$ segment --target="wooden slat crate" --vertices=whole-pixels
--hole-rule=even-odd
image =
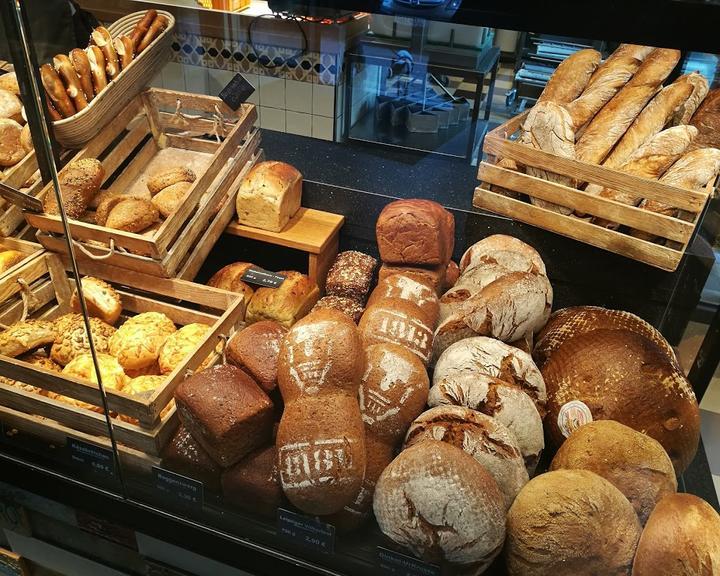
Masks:
[[[674,271],[682,258],[714,187],[714,182],[702,191],[692,191],[627,174],[617,170],[561,157],[526,146],[511,139],[519,130],[528,112],[524,112],[485,135],[483,149],[490,159],[480,163],[478,178],[483,182],[474,192],[473,205],[622,255],[668,271]],[[620,191],[632,190],[633,195],[663,202],[680,209],[683,217],[673,217],[651,212],[556,183],[504,168],[495,164],[497,158],[511,159],[520,165],[538,167],[553,173],[569,176],[580,182],[592,183]],[[609,229],[571,215],[564,215],[491,190],[493,186],[568,207],[580,212],[657,236],[661,243],[647,241],[616,230]]]
[[[121,391],[105,390],[109,410],[138,420],[138,426],[114,417],[113,428],[117,441],[128,447],[154,455],[158,454],[174,430],[176,423],[175,409],[164,410],[172,400],[175,388],[185,377],[187,372],[196,369],[215,349],[223,335],[227,335],[242,321],[245,305],[242,296],[176,279],[161,279],[100,264],[83,272],[109,281],[118,291],[122,300],[124,317],[137,313],[152,311],[165,313],[178,326],[198,322],[212,327],[198,345],[149,397],[132,396]],[[6,384],[0,384],[0,406],[50,419],[78,431],[97,436],[107,436],[107,427],[104,416],[93,411],[77,407]],[[46,253],[38,259],[45,264],[44,273],[29,285],[34,299],[28,317],[51,319],[70,311],[69,303],[74,285],[58,255]],[[0,373],[15,380],[28,383],[100,407],[102,403],[98,387],[82,380],[42,369],[17,359],[0,356]],[[20,288],[11,284],[9,297],[0,311],[0,322],[7,325],[21,319],[23,304],[19,296]],[[30,277],[38,274],[34,266]]]
[[[190,151],[211,156],[207,169],[197,177],[182,204],[152,233],[131,233],[77,220],[69,221],[72,238],[79,246],[76,255],[90,259],[85,252],[102,257],[106,263],[160,277],[174,277],[180,268],[186,255],[194,246],[230,192],[240,184],[238,178],[256,156],[260,140],[259,132],[253,126],[257,113],[253,105],[243,104],[237,113],[232,111],[218,98],[157,89],[150,89],[134,99],[122,113],[75,155],[74,160],[91,157],[100,159],[105,170],[104,189],[122,192],[141,188],[147,165],[159,154],[169,150],[176,152]],[[50,234],[64,234],[60,216],[26,212],[25,217],[29,224],[46,233],[38,238],[42,241]],[[222,114],[225,136],[221,143],[202,137],[218,127],[210,116]],[[45,244],[48,249],[66,252],[66,245],[57,242]],[[51,184],[44,188],[42,194],[54,193]],[[112,241],[114,249],[98,246],[98,242],[110,247]]]
[[[18,278],[22,276],[27,276],[27,265],[33,260],[40,256],[44,251],[43,247],[36,243],[14,238],[0,238],[0,252],[11,250],[16,250],[23,253],[26,256],[16,264],[4,272],[0,274],[0,302],[3,302],[7,296],[5,287],[10,284],[16,283]],[[40,263],[37,267],[43,267]]]
[[[42,190],[43,186],[38,169],[37,160],[34,152],[30,152],[19,163],[3,172],[4,176],[0,181],[7,185],[33,196],[38,196]],[[0,197],[0,237],[8,237],[15,236],[25,223],[21,208],[11,204]],[[26,187],[27,181],[31,181],[30,186]]]

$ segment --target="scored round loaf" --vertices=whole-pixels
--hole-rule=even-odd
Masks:
[[[468,269],[463,273],[455,284],[454,287],[443,294],[440,299],[440,322],[455,314],[463,314],[463,310],[464,303],[474,295],[478,293],[486,286],[492,282],[513,271],[501,265],[488,263]],[[517,255],[518,258],[525,258],[521,255]]]
[[[467,325],[462,315],[458,314],[453,314],[441,321],[434,333],[433,338],[433,348],[431,360],[431,364],[435,365],[443,352],[453,344],[463,339],[479,336],[478,334]]]
[[[444,405],[464,406],[492,417],[511,431],[515,437],[529,475],[533,475],[544,446],[543,423],[533,399],[520,388],[494,377],[482,374],[461,373],[445,377],[441,382],[431,388],[428,398],[428,404],[432,407]]]
[[[543,261],[539,254],[533,247],[518,239],[507,235],[498,234],[489,236],[475,243],[466,250],[461,259],[459,265],[462,274],[468,269],[480,264],[499,263],[495,256],[495,252],[514,252],[522,255],[529,259],[533,265],[533,270],[527,270],[541,274],[546,274],[546,269]]]
[[[254,293],[253,288],[242,280],[242,276],[253,264],[245,262],[236,262],[225,266],[219,270],[208,280],[207,285],[209,286],[243,294],[245,303],[249,303]]]
[[[618,489],[602,477],[586,470],[559,470],[540,475],[530,481],[518,495],[508,513],[505,550],[507,573],[511,576],[572,576],[596,574],[620,576],[629,574],[641,528],[632,506]]]
[[[633,565],[632,576],[716,576],[720,566],[720,516],[707,502],[691,494],[678,493],[665,496],[657,505],[651,515],[641,535]]]
[[[501,550],[505,536],[505,511],[503,495],[491,474],[469,454],[451,444],[429,440],[411,447],[401,452],[382,473],[376,487],[373,508],[380,530],[393,541],[411,551],[414,555],[434,564],[447,563],[480,573],[488,567]]]
[[[643,526],[655,506],[665,495],[676,492],[677,482],[674,469],[668,455],[658,442],[646,435],[613,420],[600,420],[586,424],[575,430],[559,449],[552,461],[550,469],[582,469],[592,471],[608,480],[625,495],[632,504]]]
[[[572,401],[582,401],[595,419],[612,419],[651,436],[660,443],[669,455],[678,474],[684,471],[694,457],[699,441],[699,408],[690,384],[674,363],[670,361],[662,348],[647,338],[628,330],[613,330],[600,329],[570,338],[551,357],[542,370],[548,393],[548,413],[545,424],[548,440],[555,449],[566,440],[558,421],[563,406]]]
[[[517,442],[513,434],[503,425],[491,417],[463,406],[444,405],[432,408],[421,414],[409,427],[404,443],[404,449],[427,440],[436,440],[448,443],[463,450],[475,458],[495,479],[504,497],[506,509],[510,506],[520,490],[528,481],[529,477]]]
[[[283,399],[287,403],[300,397],[314,396],[326,391],[343,390],[355,396],[364,367],[363,347],[357,327],[346,315],[336,310],[328,309],[319,309],[308,315],[293,326],[285,337],[280,347],[278,362],[278,383]]]
[[[266,393],[274,390],[277,385],[277,369],[281,343],[288,330],[277,322],[267,320],[255,323],[238,332],[229,340],[226,350],[227,360],[250,374]]]
[[[481,336],[460,340],[446,349],[437,361],[433,376],[433,386],[440,384],[448,377],[454,377],[459,374],[482,375],[491,376],[517,386],[531,397],[542,417],[545,413],[545,405],[547,400],[546,387],[543,377],[528,354],[498,340]]]
[[[439,309],[439,302],[436,292],[426,284],[417,281],[401,274],[395,274],[385,278],[379,282],[369,297],[367,304],[367,308],[385,298],[397,298],[409,301],[419,306],[428,319],[433,330],[437,324]]]
[[[365,346],[386,342],[398,344],[406,348],[415,354],[427,365],[431,357],[432,349],[433,331],[431,327],[431,321],[417,304],[398,298],[385,298],[375,301],[372,307],[367,308],[359,324],[359,330]]]

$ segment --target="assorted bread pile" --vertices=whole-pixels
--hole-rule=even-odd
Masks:
[[[15,73],[11,72],[0,76],[0,181],[4,176],[3,172],[16,165],[28,154],[34,149],[30,130],[23,115],[23,107],[20,97],[20,90]]]
[[[75,48],[68,55],[59,54],[54,57],[52,64],[45,64],[40,67],[41,80],[45,90],[47,99],[47,106],[51,119],[55,121],[71,117],[89,106],[95,97],[99,96],[123,70],[132,64],[133,60],[147,48],[168,26],[167,18],[152,9],[147,11],[128,36],[120,36],[113,38],[107,28],[101,26],[92,31],[88,48]]]
[[[522,124],[519,141],[527,146],[565,158],[575,159],[690,190],[701,190],[720,174],[720,128],[718,110],[720,103],[720,89],[709,90],[707,80],[698,72],[682,75],[670,84],[662,86],[681,58],[679,50],[623,44],[602,63],[599,51],[587,48],[574,53],[560,64]],[[501,159],[499,165],[567,186],[581,188],[588,193],[669,216],[682,216],[677,208],[626,190],[620,191],[581,181],[532,166],[523,167],[508,159]],[[543,208],[566,215],[587,217],[572,205],[572,199],[561,205],[530,197],[531,202]],[[595,224],[614,229],[620,228],[617,223],[596,217],[589,217]],[[636,237],[651,241],[656,239],[653,235],[637,230],[623,230]]]

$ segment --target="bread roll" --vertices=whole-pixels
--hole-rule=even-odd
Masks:
[[[0,89],[8,91],[16,95],[16,96],[20,96],[20,90],[15,71],[0,75]]]
[[[357,300],[345,297],[329,295],[319,299],[311,311],[326,308],[333,309],[342,312],[357,324],[360,320],[365,309],[363,305],[359,302]]]
[[[0,89],[0,119],[7,119],[15,121],[21,124],[24,124],[24,120],[22,116],[22,103],[18,97],[13,93],[4,89]]]
[[[250,324],[262,320],[274,320],[288,328],[308,313],[313,307],[319,298],[319,289],[316,283],[308,278],[307,276],[295,271],[282,271],[278,273],[286,277],[285,281],[277,288],[261,287],[256,290],[246,310],[246,322]]]
[[[155,174],[149,178],[146,184],[151,195],[154,196],[166,188],[180,182],[193,183],[196,179],[196,175],[191,169],[184,167],[175,167],[168,170],[164,170]]]
[[[573,101],[582,93],[601,60],[602,56],[596,49],[583,49],[577,51],[566,58],[559,64],[547,83],[542,93],[538,99],[538,103],[547,101],[562,104]]]
[[[432,408],[418,416],[408,429],[404,444],[404,449],[429,440],[436,440],[448,443],[459,448],[472,456],[493,476],[503,494],[506,508],[509,508],[519,491],[528,481],[528,474],[521,453],[514,435],[503,425],[491,417],[466,407],[448,405]]]
[[[26,254],[17,250],[6,250],[1,252],[0,253],[0,273],[4,273],[14,266],[18,263],[25,259]]]
[[[190,323],[171,333],[164,341],[159,351],[158,364],[162,375],[168,375],[172,373],[176,367],[183,363],[186,359],[204,339],[211,327],[201,323]],[[210,366],[214,357],[214,353],[210,353],[202,363],[196,370],[201,371]]]
[[[25,157],[26,153],[21,141],[22,128],[20,124],[13,120],[0,118],[0,167],[9,167],[13,166],[19,162]]]
[[[79,160],[74,160],[68,163],[59,174],[59,181],[62,200],[66,214],[69,218],[78,219],[84,213],[93,197],[97,194],[104,179],[105,171],[100,161],[94,158],[86,158]],[[51,214],[59,214],[55,189],[49,189],[43,200],[43,207],[45,212]]]
[[[301,207],[302,185],[302,174],[291,165],[276,161],[266,161],[257,164],[253,167],[244,179],[239,188],[236,201],[236,210],[240,224],[276,232],[280,232]]]
[[[55,340],[57,334],[57,330],[53,322],[42,320],[27,320],[22,322],[18,322],[11,325],[0,334],[0,355],[7,356],[13,358],[19,356],[42,346],[46,346],[52,344]]]
[[[193,184],[188,182],[179,182],[165,188],[155,195],[151,201],[163,218],[169,218],[178,208],[183,202]]]
[[[267,394],[277,387],[278,358],[282,341],[287,333],[287,329],[275,321],[262,321],[251,325],[238,332],[229,340],[226,350],[227,361],[248,372]]]
[[[690,96],[680,107],[673,116],[670,122],[671,126],[686,125],[690,122],[693,115],[709,92],[709,85],[707,80],[703,75],[698,72],[693,72],[680,77],[685,79],[692,85],[693,89]]]
[[[690,123],[698,129],[699,134],[693,144],[692,148],[700,148],[709,147],[720,148],[720,88],[715,88],[710,90],[698,109],[692,117]]]
[[[71,323],[65,331],[58,333],[51,349],[50,355],[53,361],[62,366],[69,364],[77,355],[90,353],[90,344],[84,320],[79,317],[75,322]],[[94,348],[97,353],[107,353],[109,349],[109,340],[116,331],[112,326],[95,317],[89,319],[91,336]]]
[[[680,52],[676,50],[658,48],[652,51],[645,59],[635,74],[628,82],[600,111],[592,120],[576,143],[577,158],[585,162],[599,164],[604,160],[608,153],[623,135],[644,107],[656,93],[658,88],[673,69],[679,60]]]
[[[379,282],[367,302],[367,308],[369,308],[379,301],[385,298],[397,298],[409,301],[417,305],[426,315],[432,328],[436,327],[439,311],[439,302],[436,292],[426,284],[418,282],[409,277],[399,274],[387,277]]]
[[[126,196],[115,204],[109,212],[104,226],[133,233],[141,232],[159,220],[160,215],[157,209],[151,201],[144,198],[130,196]]]
[[[115,325],[122,311],[122,302],[119,294],[111,285],[104,281],[97,278],[86,276],[81,279],[81,283],[88,313],[90,315],[98,318],[110,325]],[[81,313],[81,308],[77,290],[75,289],[71,298],[70,305],[72,310],[77,313]]]
[[[109,352],[118,359],[123,368],[134,370],[145,368],[157,362],[161,348],[167,337],[176,330],[174,323],[164,314],[156,312],[144,312],[130,318],[114,333],[109,342]]]
[[[460,270],[462,275],[470,268],[481,265],[497,264],[515,271],[523,271],[546,274],[546,269],[543,261],[539,254],[533,247],[514,237],[500,234],[495,234],[478,241],[467,249],[460,260]],[[513,254],[524,257],[522,268],[517,268],[512,264],[517,261],[512,258]],[[528,260],[530,268],[526,268]]]
[[[531,480],[519,494],[508,513],[505,553],[508,576],[538,576],[551,574],[555,576],[602,575],[629,575],[641,528],[631,505],[619,490],[602,477],[586,470],[562,470],[543,474]]]
[[[495,480],[486,469],[471,456],[458,448],[444,442],[426,441],[402,451],[383,472],[376,486],[373,508],[380,529],[386,536],[427,562],[480,573],[488,567],[501,550],[505,535],[505,510],[503,496]]]
[[[96,353],[97,362],[104,389],[122,390],[129,381],[117,359],[110,355],[102,353]],[[85,353],[77,356],[63,368],[62,373],[68,375],[90,382],[97,385],[98,381],[96,369],[91,353]]]
[[[665,496],[656,506],[640,538],[632,569],[632,576],[714,576],[720,564],[720,516],[708,503],[694,495],[678,493]]]
[[[581,401],[593,419],[612,419],[647,434],[659,442],[668,453],[677,472],[682,473],[693,459],[699,442],[699,408],[690,384],[676,365],[668,359],[663,349],[644,337],[628,330],[599,329],[569,339],[548,360],[542,370],[548,393],[548,416],[545,423],[548,440],[553,447],[559,447],[565,439],[564,424],[560,417],[566,404]]]

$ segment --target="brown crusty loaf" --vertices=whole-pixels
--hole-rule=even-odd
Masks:
[[[346,297],[364,303],[370,288],[375,269],[377,265],[377,260],[371,256],[357,251],[346,251],[338,254],[327,275],[326,284],[326,294],[333,296]]]
[[[673,116],[670,122],[671,126],[687,125],[696,111],[707,95],[709,91],[709,85],[707,80],[703,75],[698,72],[692,72],[681,77],[686,79],[693,87],[691,95],[680,107]]]
[[[508,513],[507,522],[507,538],[504,552],[508,576],[572,576],[596,574],[606,576],[625,576],[629,574],[641,529],[639,522],[630,504],[620,491],[604,478],[586,470],[562,470],[545,473],[531,480],[519,494]]]
[[[405,276],[426,284],[432,288],[439,294],[442,292],[445,283],[447,267],[444,263],[431,267],[406,266],[400,265],[391,265],[384,262],[380,267],[378,273],[378,282],[382,281],[388,277],[397,274]]]
[[[432,266],[442,265],[446,266],[452,255],[454,247],[454,217],[438,203],[428,200],[412,199],[394,201],[385,206],[377,220],[376,233],[378,248],[382,260],[387,263]]]
[[[571,338],[555,351],[542,369],[548,396],[548,414],[545,423],[548,440],[553,447],[558,448],[565,439],[558,420],[562,407],[572,401],[582,401],[595,419],[612,419],[649,435],[663,446],[672,460],[677,473],[682,473],[693,459],[699,442],[699,407],[690,384],[675,363],[669,360],[664,350],[647,338],[628,330],[599,329]]]
[[[596,50],[587,48],[577,51],[563,60],[558,66],[548,81],[542,93],[538,99],[538,103],[547,101],[562,104],[575,100],[584,90],[601,61],[602,55]]]
[[[25,149],[22,143],[22,137],[23,129],[19,123],[13,120],[9,119],[0,118],[0,168],[9,167],[13,166],[19,162],[25,157],[26,153]]]
[[[365,309],[363,305],[355,299],[339,296],[328,295],[319,299],[311,311],[319,310],[324,308],[337,310],[345,314],[357,324],[360,320]]]
[[[281,342],[287,333],[287,329],[275,321],[260,321],[245,328],[237,333],[229,340],[225,351],[228,362],[244,370],[268,393],[275,389],[277,385],[277,368]]]
[[[592,471],[610,482],[623,493],[633,506],[643,526],[656,504],[666,495],[677,491],[677,482],[673,465],[663,447],[651,437],[613,420],[599,420],[583,425],[575,430],[559,449],[551,463],[550,470],[569,469],[579,469]]]
[[[104,281],[97,278],[86,276],[81,279],[81,283],[87,309],[89,315],[99,318],[110,325],[115,325],[122,311],[122,304],[121,299],[118,293],[111,285]],[[74,289],[70,304],[73,311],[79,313],[81,312],[81,308],[77,289]]]
[[[716,576],[720,563],[720,516],[707,502],[691,494],[678,493],[668,495],[659,502],[650,517],[639,541],[633,565],[632,576]]]
[[[693,144],[693,148],[702,148],[709,147],[720,148],[720,88],[715,88],[709,91],[699,108],[692,116],[690,123],[698,129],[699,133],[698,137]]]
[[[242,276],[253,264],[245,262],[236,262],[225,266],[219,270],[208,280],[207,285],[209,286],[243,294],[246,305],[252,299],[254,292],[253,288],[248,284],[242,280]]]
[[[445,281],[443,286],[443,290],[447,290],[453,287],[458,279],[460,275],[460,271],[459,266],[454,260],[450,260],[446,268]]]
[[[513,253],[521,255],[531,262],[531,269],[518,269],[518,271],[525,271],[546,274],[546,269],[543,261],[538,252],[531,246],[515,237],[501,234],[494,234],[486,237],[472,245],[466,250],[460,261],[460,268],[462,275],[470,268],[480,265],[499,264],[508,267],[506,258]],[[512,267],[513,272],[517,268]]]
[[[145,198],[128,196],[115,203],[110,210],[105,221],[104,226],[133,233],[141,232],[159,220],[160,216],[159,212],[152,202]]]
[[[189,182],[182,181],[168,186],[152,197],[151,203],[158,211],[163,218],[168,218],[174,213],[183,202],[188,192],[193,185]]]
[[[250,324],[262,320],[274,320],[288,328],[308,313],[313,307],[319,298],[319,289],[316,283],[303,274],[295,271],[282,271],[278,273],[286,277],[285,281],[277,288],[261,287],[256,290],[246,310],[246,322]]]
[[[468,573],[480,573],[486,569],[501,550],[505,536],[505,510],[503,497],[497,483],[487,470],[471,456],[459,448],[443,442],[429,441],[420,443],[401,452],[382,473],[376,487],[373,506],[379,528],[386,536],[418,557],[433,564],[442,564],[444,568],[468,569]]]
[[[195,440],[186,427],[181,424],[170,441],[162,451],[162,463],[163,467],[185,476],[201,481],[206,489],[218,492],[220,488],[220,478],[221,468],[210,456],[204,448]]]
[[[597,164],[601,163],[648,102],[655,94],[658,88],[676,65],[681,53],[677,50],[657,48],[647,56],[635,74],[628,82],[598,113],[589,124],[576,144],[576,154],[578,159],[587,162]]]
[[[412,302],[422,309],[429,321],[432,328],[436,327],[439,311],[439,302],[436,292],[426,284],[417,281],[401,274],[396,274],[387,277],[378,283],[367,302],[367,307],[369,308],[379,301],[385,298],[398,298]]]
[[[466,407],[460,406],[446,405],[432,408],[424,412],[413,421],[409,428],[403,445],[404,449],[428,440],[436,440],[448,443],[461,449],[475,458],[495,479],[504,497],[506,509],[508,509],[520,490],[528,481],[529,477],[516,438],[505,426],[491,417]]]
[[[280,486],[279,473],[277,465],[277,452],[275,446],[270,446],[254,452],[233,466],[223,472],[221,479],[224,501],[233,506],[268,517],[274,517],[278,508],[285,502],[284,495]]]
[[[461,313],[452,313],[446,317],[443,317],[433,335],[433,347],[431,359],[431,364],[436,364],[441,355],[453,344],[463,339],[478,336],[476,332],[469,327]]]
[[[105,172],[103,167],[99,160],[92,158],[86,158],[79,160],[73,160],[62,170],[59,176],[59,182],[66,215],[70,218],[77,219],[85,212],[91,200],[98,192],[104,178]],[[50,189],[43,199],[43,208],[46,213],[53,214],[59,214],[55,191]]]

